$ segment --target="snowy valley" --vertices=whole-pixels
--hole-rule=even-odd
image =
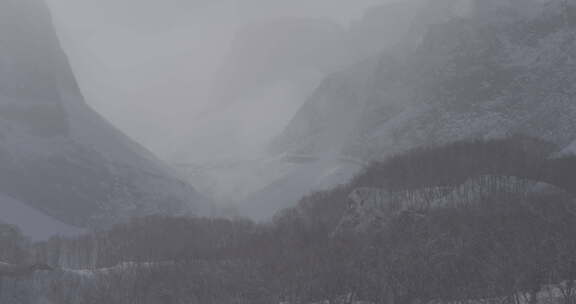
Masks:
[[[120,131],[88,104],[57,34],[48,7],[40,0],[0,0],[0,304],[309,304],[426,304],[449,303],[527,304],[573,304],[576,300],[576,9],[575,0],[414,0],[380,3],[347,24],[327,18],[278,17],[241,26],[214,81],[207,106],[179,134],[190,134],[175,141],[174,153],[161,159]]]

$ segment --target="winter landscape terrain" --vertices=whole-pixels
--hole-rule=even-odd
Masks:
[[[345,22],[327,15],[309,16],[275,15],[242,19],[206,90],[204,103],[186,122],[160,118],[152,124],[178,129],[162,140],[144,130],[130,134],[143,142],[159,140],[146,147],[116,127],[128,124],[95,111],[88,97],[98,91],[57,25],[61,6],[41,0],[0,0],[0,304],[312,304],[415,304],[432,303],[539,304],[576,304],[576,0],[413,0],[376,2],[361,7],[365,12]],[[146,14],[140,22],[157,25]],[[177,112],[182,109],[167,107],[161,110]],[[264,3],[249,2],[263,10]]]

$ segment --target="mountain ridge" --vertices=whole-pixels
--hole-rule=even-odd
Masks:
[[[576,126],[571,119],[576,113],[570,97],[576,95],[570,70],[574,63],[574,23],[566,18],[558,0],[547,3],[530,2],[521,10],[516,10],[523,2],[513,1],[484,6],[474,14],[431,25],[416,49],[400,45],[375,59],[377,66],[359,76],[360,64],[326,79],[272,146],[275,152],[318,155],[326,152],[321,148],[315,148],[314,144],[335,135],[342,144],[336,148],[341,154],[367,160],[381,159],[423,145],[440,145],[448,142],[472,138],[497,138],[517,134],[522,134],[550,140],[566,148],[576,138]],[[330,86],[335,77],[341,83],[337,86]],[[354,83],[368,83],[367,90]],[[337,131],[343,125],[349,126],[345,132]],[[305,108],[317,108],[313,113]],[[334,114],[325,116],[327,109]],[[323,96],[336,96],[326,100]],[[355,96],[355,90],[363,93]],[[342,100],[338,96],[349,96]]]

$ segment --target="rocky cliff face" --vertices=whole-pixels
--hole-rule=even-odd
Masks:
[[[161,164],[148,152],[115,129],[86,104],[52,26],[49,12],[41,0],[0,0],[0,194],[20,202],[62,222],[78,226],[98,225],[126,217],[156,213],[178,214],[197,211],[205,204],[198,194]]]
[[[273,145],[275,150],[300,155],[316,155],[335,151],[342,156],[365,160],[379,159],[422,145],[437,145],[462,139],[499,137],[514,134],[523,134],[551,141],[562,147],[568,147],[576,138],[576,98],[574,69],[576,54],[576,17],[573,1],[511,1],[481,1],[467,4],[466,14],[454,15],[447,21],[439,21],[427,27],[426,33],[416,47],[409,43],[403,44],[368,63],[361,64],[328,78],[302,108],[285,131]]]

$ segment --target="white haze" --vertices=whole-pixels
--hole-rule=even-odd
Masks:
[[[402,33],[402,27],[409,28],[410,18],[396,14],[387,15],[378,10],[367,19],[363,19],[368,8],[396,0],[87,0],[48,0],[62,41],[88,103],[123,131],[182,172],[196,189],[218,202],[240,204],[244,210],[251,198],[264,197],[270,201],[269,190],[280,184],[295,197],[303,195],[320,184],[327,187],[341,182],[357,170],[337,160],[321,160],[313,172],[280,156],[267,154],[268,143],[283,130],[312,92],[327,75],[368,58]],[[419,4],[423,0],[401,0]],[[300,182],[288,187],[296,180]]]
[[[375,0],[184,0],[49,0],[58,29],[65,48],[69,55],[80,83],[89,103],[121,129],[142,143],[164,159],[170,160],[177,155],[190,155],[181,149],[195,149],[184,144],[191,137],[213,138],[219,135],[196,129],[195,122],[209,99],[213,78],[227,54],[235,32],[240,26],[260,20],[285,17],[328,18],[343,23],[360,16],[365,8],[373,4]],[[279,88],[275,96],[280,99],[302,97],[280,96],[285,88]],[[263,125],[266,135],[255,133],[255,137],[269,137],[270,129]],[[286,114],[269,113],[270,117],[285,118]],[[287,110],[282,107],[278,107],[279,113]]]

